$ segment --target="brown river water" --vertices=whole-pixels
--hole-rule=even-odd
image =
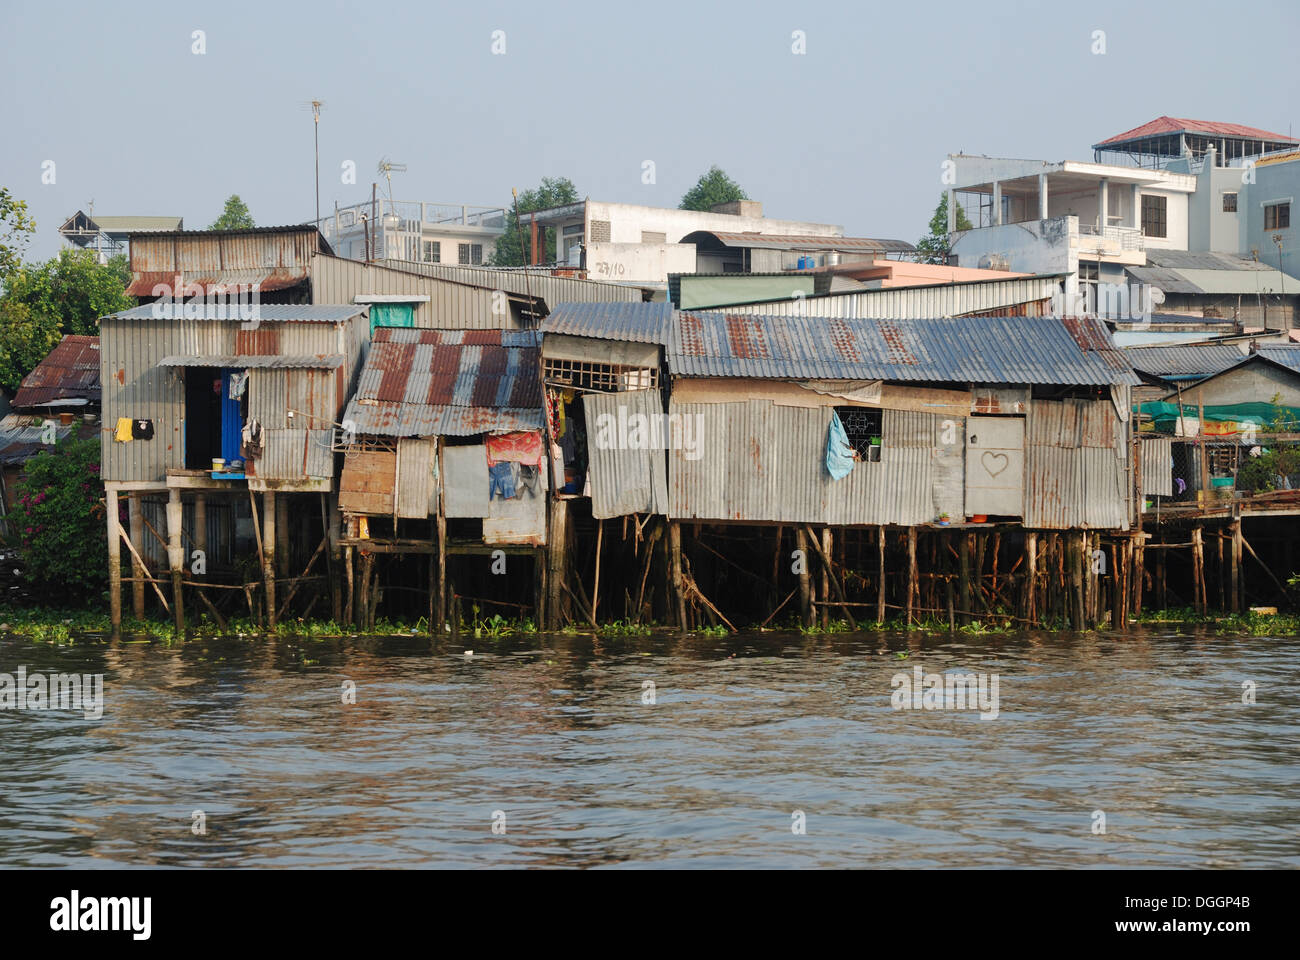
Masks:
[[[0,866],[428,867],[1300,867],[1300,640],[1183,633],[1166,629],[1129,635],[1046,633],[1000,635],[842,634],[819,636],[779,633],[599,640],[579,635],[433,642],[428,639],[110,641],[92,636],[61,646],[0,637],[0,674],[103,674],[103,714],[97,720],[70,709],[0,709]],[[997,677],[997,716],[982,720],[978,709],[893,709],[891,681],[918,668]],[[355,704],[342,702],[347,681],[355,684]],[[1243,682],[1256,701],[1243,704]]]

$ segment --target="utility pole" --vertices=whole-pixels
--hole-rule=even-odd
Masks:
[[[316,222],[319,228],[320,219],[319,200],[319,120],[322,101],[314,99],[311,101],[314,123],[315,155],[315,198]]]

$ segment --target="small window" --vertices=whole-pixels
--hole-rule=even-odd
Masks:
[[[1097,282],[1099,279],[1099,264],[1095,262],[1080,261],[1078,265],[1078,279],[1081,281],[1088,281]]]
[[[1268,230],[1275,229],[1287,229],[1290,225],[1290,201],[1264,205],[1264,229]]]
[[[1239,195],[1235,192],[1225,192],[1222,196],[1222,211],[1226,213],[1236,213],[1238,208],[1237,204]]]
[[[423,258],[424,262],[437,263],[441,263],[440,245],[440,241],[423,241]]]
[[[470,244],[458,244],[458,263],[462,265],[466,265],[470,263]]]
[[[483,249],[481,244],[473,244],[471,247],[471,257],[470,261],[472,264],[479,265],[483,263]]]
[[[882,440],[882,413],[879,409],[851,406],[839,406],[834,408],[845,430],[849,442],[861,461],[879,462]]]
[[[1141,216],[1142,232],[1144,236],[1156,238],[1165,238],[1167,234],[1167,198],[1162,196],[1142,195]]]

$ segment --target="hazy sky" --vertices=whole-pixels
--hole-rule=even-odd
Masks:
[[[593,199],[671,206],[710,164],[722,165],[774,217],[841,223],[850,235],[918,239],[940,195],[940,163],[950,151],[1048,159],[1092,159],[1090,144],[1161,115],[1239,122],[1282,133],[1300,129],[1300,100],[1293,47],[1300,33],[1300,2],[1130,3],[757,2],[459,3],[31,2],[0,0],[0,183],[28,202],[39,228],[28,256],[46,257],[58,250],[57,226],[93,198],[98,213],[180,215],[189,229],[208,226],[230,193],[240,193],[260,225],[311,220],[314,206],[311,97],[325,100],[321,128],[321,212],[366,198],[382,155],[410,166],[394,178],[395,198],[505,206],[512,187],[532,187],[544,176],[567,176]],[[340,183],[341,163],[355,161],[358,185]],[[54,160],[55,184],[42,184],[42,163]],[[205,31],[206,53],[192,53],[194,30]],[[641,182],[645,160],[655,162],[656,184]],[[1092,54],[1096,30],[1105,31],[1105,55]],[[792,53],[794,31],[804,32],[806,54]],[[505,54],[493,54],[493,32],[504,31]]]

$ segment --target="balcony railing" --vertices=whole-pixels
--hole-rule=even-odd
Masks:
[[[1080,223],[1078,230],[1080,237],[1096,237],[1102,242],[1098,245],[1110,249],[1121,251],[1138,251],[1144,249],[1143,236],[1140,229],[1132,227],[1114,226],[1100,227],[1094,224]]]

